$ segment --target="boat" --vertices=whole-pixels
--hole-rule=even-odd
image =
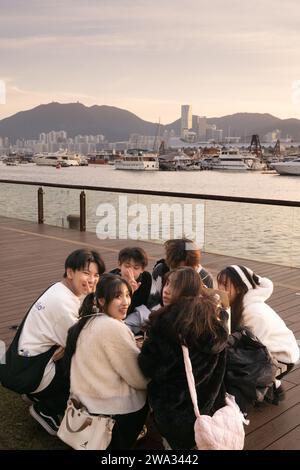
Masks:
[[[272,166],[280,175],[291,175],[300,176],[300,157],[292,161],[288,161],[277,163],[273,163]]]
[[[148,153],[138,152],[139,153],[126,154],[119,158],[115,160],[114,165],[116,170],[128,170],[149,171],[155,171],[159,170],[159,164],[157,154],[152,153]]]
[[[202,169],[206,169],[227,171],[242,172],[252,170],[248,160],[254,161],[255,157],[247,155],[241,155],[238,149],[223,149],[216,155],[209,156],[201,160],[200,164]]]
[[[37,154],[33,157],[36,165],[41,166],[52,166],[56,167],[58,164],[62,167],[79,166],[80,162],[78,155],[58,152],[53,153]]]

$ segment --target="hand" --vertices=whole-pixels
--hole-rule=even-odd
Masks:
[[[142,282],[138,282],[135,280],[133,270],[130,268],[125,268],[122,273],[122,277],[127,280],[127,281],[131,287],[133,293],[140,287],[141,283]]]
[[[65,348],[61,346],[59,346],[57,350],[55,352],[52,357],[52,360],[55,362],[61,359],[64,355]]]
[[[141,349],[144,341],[144,337],[142,336],[136,336],[135,338],[136,344],[139,349]]]

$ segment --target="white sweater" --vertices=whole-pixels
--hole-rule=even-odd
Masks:
[[[268,349],[271,354],[278,360],[287,364],[296,362],[299,358],[299,349],[293,333],[275,311],[268,305],[265,302],[271,295],[273,291],[273,282],[267,278],[260,278],[260,284],[257,288],[249,290],[245,295],[243,301],[244,310],[243,308],[242,320],[243,326],[248,327]]]
[[[80,400],[82,404],[86,406],[90,413],[101,414],[125,414],[137,411],[145,405],[147,381],[140,370],[137,361],[140,351],[136,345],[133,334],[123,322],[103,314],[89,321],[81,332],[77,341],[76,351],[72,359],[71,368],[71,394]]]
[[[48,350],[54,345],[65,347],[68,329],[78,320],[78,312],[80,307],[81,301],[72,291],[61,282],[57,282],[39,297],[31,309],[24,324],[19,340],[18,347],[18,354],[28,356],[35,356]],[[51,359],[45,369],[43,378],[39,386],[34,392],[38,392],[46,388],[52,380],[55,374],[55,364]]]

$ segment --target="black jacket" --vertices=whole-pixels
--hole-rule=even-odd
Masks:
[[[194,437],[194,427],[195,417],[186,377],[182,352],[180,341],[174,335],[172,331],[172,325],[179,312],[177,305],[170,305],[155,319],[148,332],[148,337],[144,343],[138,361],[141,369],[145,376],[150,377],[151,381],[148,386],[149,401],[154,413],[154,417],[160,432],[167,440],[173,449],[190,449],[195,446]],[[187,344],[193,368],[200,412],[211,415],[219,408],[224,405],[224,393],[223,378],[225,373],[227,332],[220,322],[220,327],[217,341],[208,336],[199,338],[198,343],[194,345]]]

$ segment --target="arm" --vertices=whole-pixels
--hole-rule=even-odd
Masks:
[[[146,377],[153,378],[156,372],[157,368],[160,363],[160,354],[159,341],[157,341],[157,335],[155,338],[150,329],[149,336],[144,342],[140,353],[138,357],[138,362],[139,366],[143,373]]]
[[[142,373],[138,365],[137,358],[140,351],[135,342],[134,336],[127,326],[116,319],[110,326],[105,335],[107,339],[103,345],[108,358],[113,368],[128,385],[136,389],[143,390],[147,388],[147,382],[148,382]]]

